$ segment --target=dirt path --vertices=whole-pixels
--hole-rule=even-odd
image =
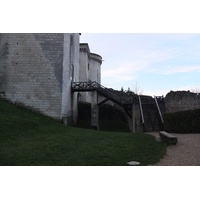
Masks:
[[[200,134],[180,134],[170,133],[178,138],[178,143],[175,145],[171,145],[167,147],[167,152],[163,159],[159,160],[161,161],[152,166],[200,166]],[[159,133],[157,132],[152,132],[150,133],[145,133],[152,135],[156,137],[156,140],[160,140],[159,137]]]

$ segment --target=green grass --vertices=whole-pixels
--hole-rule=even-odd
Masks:
[[[156,163],[166,153],[166,147],[160,143],[155,141],[153,136],[142,134],[135,134],[127,132],[111,132],[97,131],[66,126],[62,125],[51,119],[32,112],[0,100],[0,165],[3,166],[126,166],[128,161],[139,161],[142,165],[146,165]]]
[[[123,121],[107,120],[100,120],[99,123],[100,129],[101,131],[118,132],[130,132],[128,128],[128,127],[127,123],[123,122]],[[91,120],[89,119],[84,119],[86,120],[81,119],[81,121],[79,118],[77,127],[82,128],[90,129],[91,125]]]

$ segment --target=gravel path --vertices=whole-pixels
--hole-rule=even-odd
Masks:
[[[161,161],[152,166],[200,166],[200,134],[180,134],[170,133],[173,135],[177,137],[178,141],[176,145],[171,145],[167,147],[167,151],[166,154],[163,159],[159,160]],[[152,135],[156,137],[156,140],[160,140],[158,132],[153,132],[149,133],[149,132],[145,134],[149,134]]]

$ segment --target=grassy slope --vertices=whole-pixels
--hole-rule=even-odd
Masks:
[[[6,165],[25,166],[29,165],[33,166],[37,165],[48,166],[84,166],[99,166],[120,166],[127,165],[126,163],[133,160],[138,161],[143,165],[146,165],[158,162],[161,157],[165,154],[166,150],[163,145],[155,141],[153,136],[148,135],[118,132],[103,132],[64,126],[51,119],[42,116],[0,100],[0,165]]]

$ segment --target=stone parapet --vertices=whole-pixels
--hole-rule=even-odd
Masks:
[[[90,54],[91,58],[92,59],[100,63],[101,65],[102,63],[102,57],[100,55],[93,53]]]

